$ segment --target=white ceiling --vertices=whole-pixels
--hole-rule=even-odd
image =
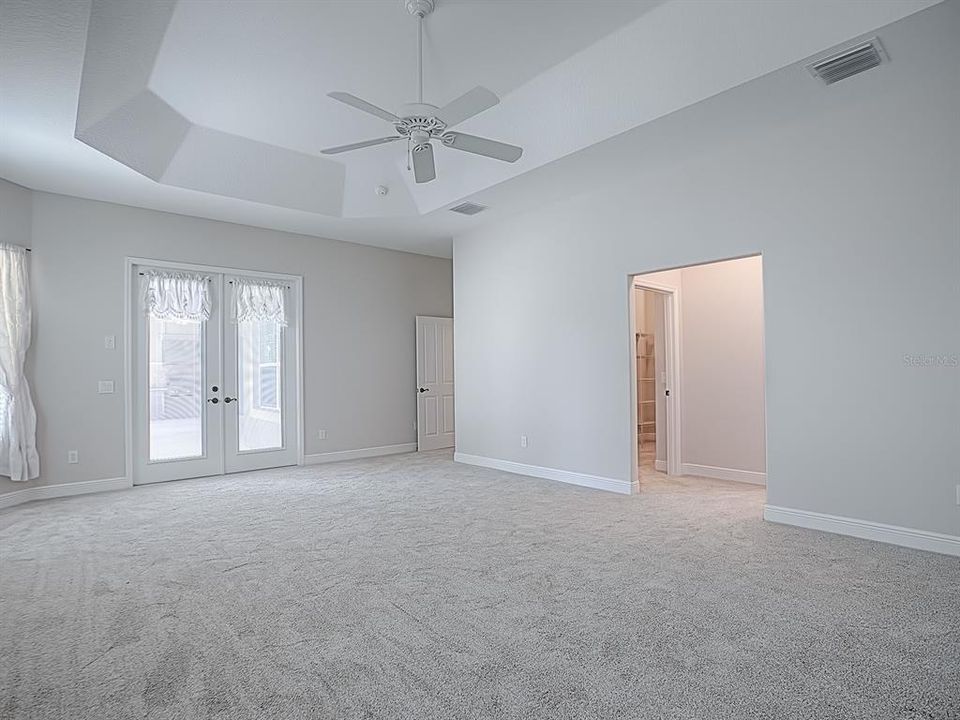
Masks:
[[[0,0],[0,175],[26,187],[436,255],[449,255],[449,237],[548,198],[552,192],[576,192],[579,180],[603,176],[602,167],[583,158],[600,158],[613,176],[635,160],[593,146],[927,7],[939,0],[783,0],[777,3],[736,0],[720,3],[696,0],[579,2],[527,0],[504,2],[442,0],[428,23],[425,44],[425,96],[438,105],[482,83],[504,97],[501,105],[464,125],[464,130],[524,145],[525,157],[514,166],[438,149],[439,180],[414,187],[403,170],[403,153],[388,145],[329,160],[315,156],[319,147],[382,135],[389,127],[324,97],[330,90],[345,90],[392,109],[413,98],[416,28],[398,0],[295,2],[154,1],[150,7],[164,33],[156,34],[140,3],[95,0],[100,31],[87,34],[91,4]],[[194,161],[215,146],[230,158],[239,144],[272,161],[286,152],[281,181],[237,182],[235,177],[215,177],[219,163]],[[161,184],[73,138],[82,127],[97,128],[100,136],[127,143],[120,159],[149,169],[166,134],[179,137],[179,148]],[[495,210],[468,219],[443,209],[468,196],[497,203]],[[123,113],[139,119],[125,129],[95,116],[97,107],[115,111],[118,100],[136,96]],[[153,133],[143,131],[167,104],[174,120]],[[386,198],[378,198],[372,189],[382,182],[392,189]]]

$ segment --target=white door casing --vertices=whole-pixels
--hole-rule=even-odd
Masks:
[[[422,451],[442,448],[453,447],[455,438],[454,411],[453,318],[417,316],[416,321],[417,365],[417,428],[418,450]]]
[[[130,279],[132,321],[130,327],[128,381],[131,389],[128,413],[130,452],[127,463],[135,485],[297,464],[300,460],[302,441],[300,364],[300,281],[299,277],[127,258],[127,269]],[[212,312],[210,319],[195,326],[152,327],[143,307],[139,275],[149,269],[178,270],[208,274],[211,278]],[[232,299],[232,280],[238,277],[261,277],[288,282],[288,326],[266,328],[234,323],[229,310]],[[160,335],[176,360],[169,369],[156,357]],[[155,377],[163,378],[163,388],[150,388],[151,336],[154,342],[153,366]],[[157,452],[158,440],[186,452]],[[171,413],[159,412],[162,402],[171,404]],[[255,377],[258,385],[252,388],[248,378]],[[260,430],[267,419],[267,433]],[[158,418],[169,422],[155,423]]]

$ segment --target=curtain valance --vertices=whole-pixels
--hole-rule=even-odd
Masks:
[[[283,282],[246,278],[234,280],[234,307],[233,318],[235,322],[239,322],[263,320],[275,321],[282,327],[287,326],[287,285]]]
[[[143,300],[146,313],[158,319],[204,321],[210,318],[212,304],[210,286],[210,277],[206,275],[180,272],[148,271],[143,276]]]

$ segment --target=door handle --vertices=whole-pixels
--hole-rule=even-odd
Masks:
[[[213,404],[217,404],[219,403],[219,399],[215,397],[213,398],[208,398],[207,401]]]
[[[230,403],[238,400],[238,398],[232,397],[225,397],[224,400],[225,403]]]
[[[423,393],[428,391],[429,389],[430,388],[419,387],[418,390],[419,393]]]

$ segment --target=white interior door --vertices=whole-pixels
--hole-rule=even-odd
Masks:
[[[654,292],[656,299],[655,329],[656,411],[656,466],[670,475],[681,475],[681,457],[682,431],[680,394],[681,388],[681,354],[680,289],[648,281],[641,276],[636,276],[633,288]],[[631,339],[636,329],[630,326]],[[639,472],[638,462],[634,471]]]
[[[231,316],[232,284],[239,275],[201,271],[210,278],[212,306],[209,321],[160,320],[147,315],[143,302],[140,279],[146,271],[180,269],[163,262],[160,267],[132,264],[132,357],[133,465],[135,485],[298,464],[300,450],[298,332],[300,319],[299,286],[288,285],[287,326],[272,320],[235,322]],[[185,271],[195,272],[198,268],[184,267]]]
[[[678,291],[674,291],[662,295],[664,330],[664,384],[662,388],[665,428],[666,472],[671,475],[682,475],[681,458],[682,428],[680,410],[681,373],[680,324]]]
[[[655,466],[657,470],[666,471],[668,439],[667,404],[669,386],[667,382],[666,361],[666,344],[665,339],[666,327],[665,314],[666,296],[661,293],[652,293],[654,305],[654,330],[655,336],[654,369],[655,421]]]
[[[299,321],[295,313],[294,303],[287,301],[287,327],[274,320],[235,322],[228,317],[224,325],[224,389],[226,394],[223,400],[225,472],[232,472],[293,465],[298,462],[298,448],[296,444],[296,392],[295,329]],[[237,275],[227,276],[225,286],[228,302],[232,302],[232,293]],[[287,294],[293,290],[287,286]]]
[[[416,319],[417,364],[417,424],[418,450],[429,450],[454,446],[454,386],[453,353],[453,318],[423,317],[419,315]]]
[[[133,431],[135,485],[217,474],[223,472],[221,392],[221,328],[217,314],[206,321],[161,320],[147,315],[140,290],[140,279],[149,266],[133,266],[134,342],[133,400],[135,421]],[[221,276],[211,275],[210,280],[213,298],[220,297]]]

